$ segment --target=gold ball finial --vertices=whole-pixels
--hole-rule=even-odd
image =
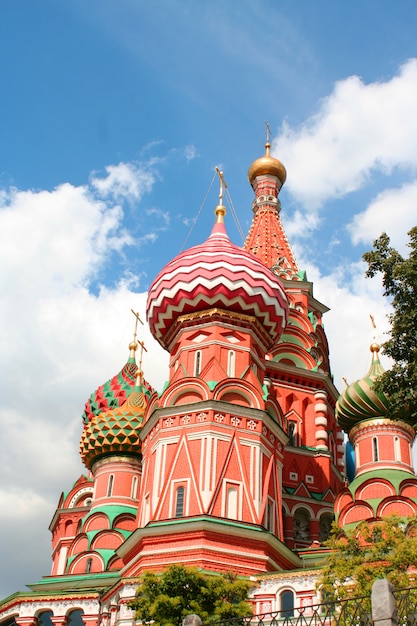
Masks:
[[[226,208],[224,205],[220,204],[215,207],[215,208],[214,212],[216,216],[216,223],[224,223],[224,217],[226,214]]]
[[[130,355],[129,353],[129,358],[131,358],[135,359],[136,350],[138,349],[138,344],[136,341],[132,341],[129,345]]]
[[[379,353],[380,349],[380,345],[375,342],[373,342],[370,347],[370,351],[373,353]]]
[[[268,139],[265,144],[265,155],[255,160],[251,165],[248,171],[248,178],[251,185],[257,177],[263,175],[269,175],[274,176],[279,179],[281,186],[284,184],[287,176],[286,170],[283,164],[277,159],[270,155],[270,151],[271,145]]]

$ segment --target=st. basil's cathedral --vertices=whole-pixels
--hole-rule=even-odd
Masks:
[[[382,371],[378,344],[371,344],[370,369],[363,378],[348,386],[340,396],[333,383],[323,317],[329,309],[313,296],[313,285],[299,269],[281,223],[279,193],[287,177],[284,165],[271,155],[268,141],[263,156],[252,163],[247,174],[254,193],[252,224],[242,250],[227,237],[222,174],[214,227],[205,242],[177,255],[155,278],[148,293],[147,320],[153,336],[169,354],[169,379],[162,391],[151,388],[142,369],[142,344],[135,333],[121,371],[90,395],[83,414],[80,454],[87,471],[60,498],[49,528],[52,534],[52,566],[50,574],[0,602],[0,626],[65,626],[83,623],[87,626],[132,626],[136,622],[127,602],[133,598],[142,572],[160,571],[174,563],[192,566],[209,573],[232,571],[255,582],[251,596],[255,614],[307,606],[321,601],[316,581],[327,552],[324,544],[334,518],[341,529],[354,527],[363,520],[377,520],[394,513],[405,518],[417,514],[417,479],[412,466],[412,445],[417,431],[405,413],[401,420],[391,419],[388,398],[375,392],[372,384]]]

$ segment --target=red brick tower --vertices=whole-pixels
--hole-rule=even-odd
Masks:
[[[327,537],[332,519],[334,498],[343,485],[344,459],[343,434],[335,419],[334,410],[338,394],[331,377],[327,340],[322,323],[322,316],[329,309],[313,297],[313,285],[299,269],[285,234],[280,217],[281,208],[278,194],[286,179],[286,170],[282,163],[270,155],[270,145],[267,141],[264,156],[256,160],[249,169],[248,177],[255,193],[253,222],[244,247],[280,277],[289,302],[289,317],[285,330],[269,350],[265,364],[265,374],[285,416],[285,428],[290,440],[285,449],[282,480],[283,492],[284,538],[289,547],[301,549],[316,545]]]

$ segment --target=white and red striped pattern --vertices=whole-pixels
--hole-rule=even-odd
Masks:
[[[166,333],[178,316],[215,307],[255,316],[274,341],[279,337],[286,323],[288,310],[287,297],[279,279],[251,254],[232,244],[226,233],[222,224],[216,224],[211,235],[205,243],[191,248],[177,256],[160,272],[151,285],[148,296],[147,316],[152,333],[162,346],[167,348],[164,341]]]

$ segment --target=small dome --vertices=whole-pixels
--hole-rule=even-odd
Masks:
[[[379,345],[373,343],[370,348],[372,355],[372,362],[369,370],[363,378],[347,386],[339,398],[336,404],[336,418],[341,428],[348,433],[354,425],[362,421],[375,418],[389,417],[389,401],[385,394],[380,392],[376,393],[373,387],[374,381],[382,375],[384,370],[379,360]]]
[[[84,423],[88,423],[94,416],[98,415],[104,411],[115,408],[122,405],[126,400],[131,391],[135,387],[136,376],[138,368],[135,358],[135,352],[138,346],[134,341],[129,345],[130,351],[130,355],[128,360],[120,372],[98,387],[98,389],[91,394],[85,405],[85,409],[82,418]],[[149,394],[154,390],[144,380],[144,386],[146,387]]]
[[[80,456],[85,466],[90,470],[95,461],[104,456],[117,454],[141,456],[141,444],[139,436],[139,432],[142,426],[146,405],[146,390],[137,385],[129,393],[126,401],[120,406],[93,416],[84,427],[80,443]]]
[[[288,306],[286,294],[278,277],[250,253],[233,244],[228,237],[223,223],[224,207],[220,206],[216,209],[217,221],[210,236],[206,242],[181,253],[166,266],[153,281],[148,293],[147,316],[152,334],[164,348],[168,349],[165,338],[168,331],[179,316],[199,311],[216,308],[255,316],[271,337],[271,343],[279,338],[287,320]]]
[[[251,185],[256,178],[257,177],[263,175],[269,175],[274,176],[279,179],[281,186],[285,183],[287,174],[284,165],[277,159],[270,156],[270,143],[266,141],[265,148],[265,155],[259,158],[252,163],[248,171],[248,178]]]

